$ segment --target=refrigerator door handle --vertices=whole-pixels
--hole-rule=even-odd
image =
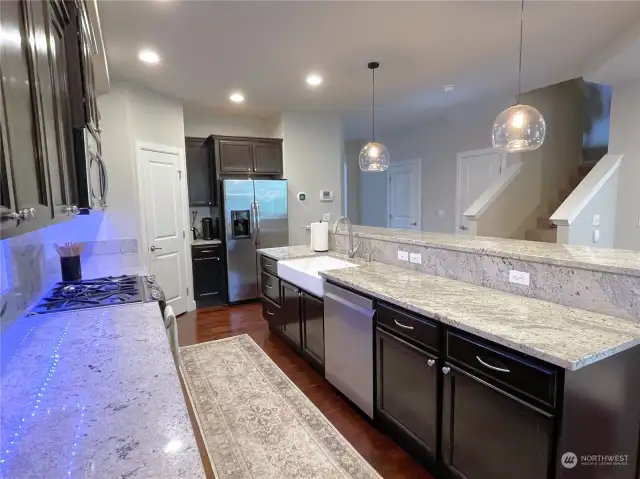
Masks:
[[[251,201],[250,208],[250,217],[251,239],[255,247],[257,244],[257,237],[256,233],[257,231],[256,222],[256,218],[255,203]]]
[[[256,248],[260,248],[260,216],[259,203],[256,201],[254,204],[255,209],[256,227]]]

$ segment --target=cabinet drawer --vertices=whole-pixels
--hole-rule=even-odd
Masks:
[[[262,311],[263,319],[267,321],[272,329],[282,329],[282,308],[265,298],[262,298]]]
[[[262,271],[265,271],[277,276],[277,261],[263,255],[260,255],[260,263]]]
[[[398,309],[379,303],[378,308],[377,322],[403,336],[419,343],[435,351],[439,351],[439,326],[425,319]]]
[[[192,256],[194,259],[199,258],[208,258],[221,260],[222,252],[221,245],[204,245],[200,246],[192,246]]]
[[[555,405],[556,386],[557,374],[553,369],[545,367],[532,360],[530,362],[496,346],[484,344],[481,340],[477,340],[464,337],[453,332],[447,332],[447,354],[448,358],[468,367],[504,385],[511,387],[527,396],[535,398],[551,406]]]
[[[261,274],[262,291],[263,295],[279,305],[281,304],[280,291],[280,282],[279,278],[263,271]]]

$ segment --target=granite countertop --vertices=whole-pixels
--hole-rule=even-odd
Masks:
[[[208,240],[202,239],[199,239],[195,240],[191,240],[191,245],[194,246],[216,245],[218,245],[222,243],[223,242],[219,239],[214,239]]]
[[[379,240],[481,254],[591,270],[640,276],[640,251],[601,248],[507,239],[426,232],[411,230],[353,225],[354,236]],[[347,235],[343,228],[337,234]]]
[[[361,264],[357,267],[323,271],[319,272],[322,277],[463,330],[569,370],[575,370],[640,344],[640,324],[613,317],[495,290],[403,268],[373,262]]]
[[[310,245],[299,245],[297,246],[290,246],[270,248],[258,249],[258,253],[265,255],[277,261],[284,260],[288,260],[316,256],[324,256],[328,255],[335,256],[339,256],[332,253],[324,252],[317,253],[310,249]]]
[[[204,471],[157,303],[138,303],[126,305],[19,318],[0,336],[2,356],[0,430],[0,476],[18,479],[52,477],[89,478],[205,478]]]

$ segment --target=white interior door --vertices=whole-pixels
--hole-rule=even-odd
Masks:
[[[409,161],[391,164],[388,169],[388,227],[421,230],[421,187],[422,183],[421,166],[421,160],[411,160]]]
[[[503,154],[492,149],[488,150],[471,151],[458,154],[457,160],[458,164],[457,173],[457,223],[458,233],[463,234],[468,234],[469,222],[464,216],[464,213],[469,207],[499,175],[502,169],[505,158]]]
[[[183,184],[180,171],[180,154],[170,147],[165,152],[160,148],[154,149],[141,148],[140,155],[143,177],[141,183],[144,188],[144,217],[147,243],[149,248],[149,270],[165,293],[167,304],[171,305],[176,316],[188,310],[187,280],[185,256],[186,254],[183,233],[184,229]]]

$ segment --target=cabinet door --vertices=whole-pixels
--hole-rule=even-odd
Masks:
[[[378,416],[390,423],[397,431],[435,457],[437,448],[438,412],[438,398],[437,389],[438,377],[437,358],[382,330],[377,328],[377,408]]]
[[[224,289],[224,273],[222,265],[222,259],[216,255],[209,257],[201,257],[193,259],[193,269],[195,297],[196,301],[217,302],[223,303]]]
[[[302,341],[303,352],[319,365],[324,365],[324,303],[321,301],[303,292],[301,297],[302,299],[303,343]]]
[[[196,138],[185,138],[186,150],[186,160],[188,184],[189,200],[190,206],[210,206],[214,205],[214,192],[212,171],[209,152],[204,139]]]
[[[219,139],[218,144],[218,154],[220,171],[224,173],[247,173],[252,171],[252,142],[247,140],[237,140]]]
[[[552,454],[553,417],[546,413],[446,363],[444,370],[443,415],[443,460],[455,477],[470,479],[484,479],[507,478],[536,479],[547,478]]]
[[[39,94],[36,66],[36,47],[41,48],[42,39],[47,37],[42,24],[35,30],[30,2],[10,1],[0,1],[0,26],[2,31],[12,34],[0,42],[4,100],[7,136],[5,150],[10,157],[4,159],[9,165],[8,172],[12,175],[7,181],[12,181],[15,209],[23,213],[23,219],[17,222],[18,230],[29,229],[46,224],[51,218],[49,183],[45,149],[41,148],[43,137],[42,127],[39,121]],[[17,223],[8,220],[2,224],[3,232]]]
[[[3,98],[3,89],[1,71],[0,72],[0,231],[4,233],[16,227],[17,220],[11,219],[11,215],[15,214],[16,209],[15,198],[13,191],[11,164],[9,160],[10,156],[9,146],[7,140],[8,136],[7,131],[7,123]],[[0,54],[0,63],[3,57]]]
[[[300,348],[301,344],[300,298],[299,289],[292,285],[282,281],[282,298],[283,328],[283,332],[286,338],[290,340],[294,345]]]
[[[41,114],[45,141],[44,148],[46,152],[51,190],[53,218],[68,217],[73,200],[71,192],[74,171],[72,161],[69,101],[64,42],[64,29],[67,19],[63,12],[48,2],[35,1],[30,3],[33,13],[35,29],[46,31],[46,43],[37,52],[37,66],[41,100]]]
[[[253,156],[254,160],[253,167],[253,172],[261,174],[279,175],[281,176],[283,172],[283,165],[281,141],[277,140],[271,141],[255,141],[253,147]]]

